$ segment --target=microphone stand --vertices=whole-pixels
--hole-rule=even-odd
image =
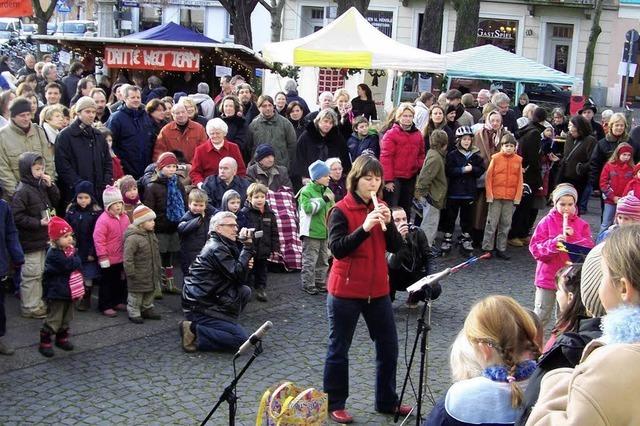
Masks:
[[[238,375],[235,375],[235,367],[234,370],[234,380],[225,388],[216,404],[199,426],[204,426],[224,401],[228,402],[229,408],[229,426],[235,426],[235,419],[237,408],[237,403],[236,388],[237,384],[247,370],[256,358],[259,355],[263,352],[262,345],[262,341],[258,340],[255,345],[254,352],[250,358],[239,373]],[[234,361],[234,367],[235,365],[235,359]]]

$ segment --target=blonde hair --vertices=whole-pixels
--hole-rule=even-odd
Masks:
[[[346,97],[347,101],[351,100],[350,99],[350,96],[347,90],[343,88],[336,90],[333,95],[333,102],[336,103],[339,98],[342,97]]]
[[[537,331],[534,321],[524,308],[511,297],[499,295],[494,295],[485,298],[475,304],[469,313],[464,324],[465,335],[472,344],[484,344],[492,348],[504,364],[509,376],[515,376],[519,358],[528,351],[537,358],[539,351],[535,342]],[[510,380],[511,392],[511,403],[513,408],[519,407],[523,399],[523,392],[516,380]]]
[[[247,189],[247,198],[252,198],[254,194],[258,193],[262,193],[266,196],[268,193],[268,187],[261,183],[255,182],[251,184],[250,184],[248,188]]]
[[[62,105],[56,104],[54,105],[49,105],[44,107],[40,113],[39,120],[40,118],[40,125],[42,125],[50,120],[56,112],[59,113],[64,116]]]
[[[608,133],[612,133],[612,126],[618,122],[620,122],[624,123],[625,127],[624,133],[627,133],[628,129],[628,124],[625,116],[621,113],[614,113],[610,118],[608,121]]]
[[[640,252],[640,224],[631,224],[622,226],[613,231],[607,239],[602,250],[602,256],[609,271],[611,279],[617,287],[623,277],[638,291],[640,291],[640,262],[637,261],[637,253]]]
[[[413,106],[409,103],[405,102],[406,103],[401,103],[397,108],[395,112],[395,120],[398,121],[404,112],[408,110],[415,116],[415,110]]]
[[[188,203],[205,203],[205,205],[208,201],[208,196],[206,192],[205,191],[198,188],[194,188],[189,192],[188,197]]]
[[[483,370],[478,360],[473,347],[465,335],[464,330],[460,330],[451,347],[450,356],[449,360],[452,380],[454,382],[471,379],[480,376]]]

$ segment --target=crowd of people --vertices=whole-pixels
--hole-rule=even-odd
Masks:
[[[159,76],[101,85],[77,62],[61,81],[54,66],[27,58],[14,86],[0,93],[0,277],[16,289],[23,317],[43,319],[38,350],[45,357],[55,356],[53,346],[73,351],[69,333],[75,311],[91,310],[93,288],[98,286],[98,311],[110,318],[124,310],[133,324],[160,319],[153,302],[165,293],[181,294],[185,320],[180,323],[181,345],[186,352],[236,350],[248,337],[238,318],[252,298],[267,303],[268,269],[274,265],[300,272],[300,290],[312,296],[326,293],[330,332],[324,374],[331,418],[340,424],[354,421],[347,410],[350,344],[360,316],[364,318],[375,347],[377,361],[375,407],[378,412],[409,414],[411,406],[397,406],[396,381],[398,342],[392,304],[397,292],[430,273],[433,255],[450,255],[455,245],[466,258],[478,250],[509,261],[508,246],[528,247],[537,265],[533,282],[537,288],[531,313],[507,296],[489,296],[474,305],[453,347],[451,357],[454,384],[428,417],[427,424],[582,424],[581,419],[598,417],[603,424],[633,423],[633,408],[619,409],[603,389],[626,389],[636,375],[594,373],[598,366],[636,361],[638,335],[620,331],[638,318],[640,275],[634,257],[640,245],[640,176],[640,131],[630,129],[624,114],[603,112],[601,122],[595,121],[596,106],[588,102],[571,118],[558,108],[550,113],[521,96],[513,109],[508,95],[483,89],[474,96],[454,88],[438,96],[423,92],[414,103],[401,103],[378,124],[378,108],[367,85],[359,84],[355,98],[346,89],[319,94],[317,111],[310,111],[292,79],[274,96],[256,93],[241,75],[220,78],[220,93],[211,98],[210,86],[187,73],[171,97]],[[581,217],[593,192],[601,199],[601,225],[595,234]],[[0,301],[0,354],[13,354],[5,335],[4,299]],[[437,288],[409,295],[407,305],[440,295]],[[173,269],[179,264],[184,280],[179,283]],[[553,332],[545,337],[543,330],[554,321]],[[551,208],[536,224],[540,209]]]

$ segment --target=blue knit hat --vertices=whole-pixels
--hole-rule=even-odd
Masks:
[[[325,176],[328,176],[330,172],[329,168],[323,160],[317,160],[309,166],[308,169],[310,177],[314,181]]]
[[[73,197],[76,197],[80,194],[86,194],[90,196],[92,200],[95,200],[95,194],[94,185],[89,181],[79,181],[75,186],[75,196]]]
[[[275,157],[275,153],[273,148],[271,145],[267,144],[260,144],[256,149],[254,156],[255,160],[258,162],[270,155]]]

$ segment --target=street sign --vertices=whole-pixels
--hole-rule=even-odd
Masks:
[[[139,7],[139,3],[138,0],[122,0],[122,4],[120,4],[124,7]]]
[[[628,31],[625,35],[625,41],[623,50],[622,61],[625,62],[635,62],[635,58],[638,53],[638,49],[640,45],[640,34],[634,29]],[[630,44],[633,51],[629,52]]]
[[[56,4],[56,11],[63,14],[66,13],[70,13],[71,11],[71,7],[63,0],[58,0]]]

